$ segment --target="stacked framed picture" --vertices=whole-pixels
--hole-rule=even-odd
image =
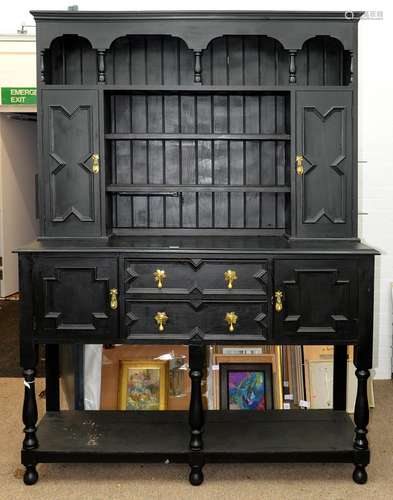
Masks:
[[[120,361],[120,374],[118,396],[118,409],[123,410],[165,410],[168,406],[168,394],[169,362],[164,360],[141,360],[137,361]]]
[[[262,411],[282,408],[282,389],[280,359],[276,352],[272,353],[264,353],[262,347],[232,348],[222,348],[216,346],[210,348],[209,358],[208,381],[209,408],[217,410],[251,410]]]
[[[100,409],[105,410],[113,410],[118,409],[131,411],[136,410],[188,410],[192,383],[188,375],[188,347],[180,345],[136,345],[132,346],[120,345],[118,346],[109,346],[103,349],[101,373],[101,396]]]

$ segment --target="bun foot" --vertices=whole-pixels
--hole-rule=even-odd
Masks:
[[[36,470],[36,467],[32,465],[28,465],[27,467],[26,465],[26,470],[23,477],[23,480],[26,485],[34,485],[38,480],[38,474]]]
[[[368,477],[366,469],[364,465],[356,465],[353,474],[353,479],[355,483],[360,484],[365,484],[367,481]]]
[[[202,467],[198,465],[192,465],[190,473],[189,478],[190,484],[194,486],[198,486],[203,483],[204,478],[202,470]]]

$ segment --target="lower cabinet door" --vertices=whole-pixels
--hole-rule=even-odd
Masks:
[[[117,293],[117,258],[95,257],[53,257],[40,258],[34,265],[33,283],[35,294],[36,335],[55,338],[63,337],[93,336],[118,337],[118,306],[120,302]]]
[[[267,303],[256,301],[238,302],[234,303],[228,302],[215,302],[211,301],[196,305],[188,302],[131,300],[126,300],[125,305],[125,336],[129,339],[142,339],[149,338],[165,340],[166,338],[188,340],[196,334],[209,339],[231,338],[234,340],[240,337],[243,341],[247,337],[262,340],[266,340],[268,327],[267,312]]]
[[[356,260],[332,259],[289,259],[287,260],[276,260],[274,266],[274,277],[273,306],[274,324],[273,340],[290,343],[299,340],[312,343],[323,340],[327,345],[328,339],[337,340],[349,340],[357,338],[358,307],[358,264]]]

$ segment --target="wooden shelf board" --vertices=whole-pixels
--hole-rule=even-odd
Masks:
[[[22,460],[34,459],[38,462],[110,462],[114,461],[135,462],[141,461],[156,462],[188,462],[190,451],[188,447],[189,437],[188,412],[178,411],[142,412],[102,411],[63,411],[47,413],[40,422],[37,433],[40,446],[37,450],[22,451]],[[358,463],[368,463],[369,452],[354,450],[352,446],[354,426],[350,418],[345,412],[328,410],[273,411],[266,412],[248,412],[207,411],[206,416],[203,456],[207,462],[281,462],[288,461],[353,462],[355,455]]]
[[[272,141],[289,141],[291,137],[290,134],[220,134],[222,133],[208,134],[168,133],[109,133],[105,135],[105,139],[110,140],[234,140],[243,141],[247,140]]]
[[[147,194],[153,192],[204,192],[266,192],[289,193],[292,189],[288,186],[264,186],[246,185],[242,186],[236,185],[206,185],[202,184],[188,185],[173,185],[151,184],[147,185],[117,184],[111,184],[107,186],[106,191],[112,193],[136,193],[138,192]]]

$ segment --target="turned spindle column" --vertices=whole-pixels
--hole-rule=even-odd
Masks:
[[[201,75],[202,71],[201,60],[201,51],[194,51],[195,60],[194,65],[194,82],[200,84],[202,83],[202,79]]]
[[[292,84],[296,83],[296,58],[297,50],[290,50],[289,53],[290,58],[289,61],[289,83]]]
[[[43,83],[45,83],[45,51],[41,49],[39,57],[40,67],[40,81]]]
[[[350,83],[353,83],[354,67],[354,52],[352,51],[350,51]]]
[[[105,50],[97,50],[97,56],[98,76],[98,82],[101,83],[105,83]]]
[[[189,421],[191,436],[189,446],[192,451],[197,453],[191,453],[190,458],[190,465],[191,469],[189,478],[191,485],[200,485],[203,481],[203,474],[202,470],[203,464],[203,458],[201,454],[197,452],[202,450],[203,446],[202,433],[203,433],[204,417],[202,402],[201,382],[204,364],[204,348],[202,344],[189,346],[189,351],[190,377],[192,382],[191,389],[191,395],[189,413]]]

